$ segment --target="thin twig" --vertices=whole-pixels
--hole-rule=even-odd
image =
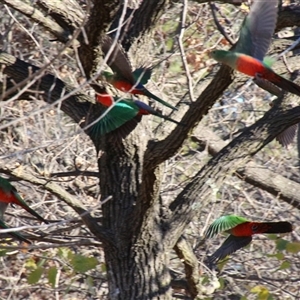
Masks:
[[[186,16],[187,12],[188,2],[187,0],[183,0],[183,6],[180,23],[181,25],[180,32],[178,38],[178,43],[182,61],[185,70],[188,86],[188,87],[190,98],[191,101],[194,102],[193,86],[193,82],[189,69],[183,45],[183,41],[185,29]]]
[[[216,26],[219,31],[224,37],[231,45],[234,45],[233,41],[231,40],[227,34],[224,29],[219,22],[216,15],[215,10],[217,9],[215,5],[216,4],[214,4],[210,2],[209,3],[209,4],[212,14],[214,21]]]

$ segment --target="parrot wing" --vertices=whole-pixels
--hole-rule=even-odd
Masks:
[[[132,84],[136,83],[135,82],[132,67],[127,54],[121,45],[117,42],[115,45],[114,44],[114,39],[113,39],[106,35],[103,39],[102,42],[102,50],[105,56],[106,55],[107,55],[110,49],[114,46],[114,48],[108,59],[107,63],[112,70],[120,77],[124,79],[125,79]]]
[[[234,215],[226,215],[228,216],[223,216],[214,221],[209,227],[206,232],[206,235],[205,233],[206,238],[211,238],[221,232],[226,231],[233,228],[238,225],[243,223],[248,222],[248,220],[242,217],[241,217]]]
[[[136,83],[144,85],[150,80],[152,73],[152,69],[150,68],[146,68],[142,67],[133,71],[133,76]]]
[[[251,236],[243,237],[238,237],[231,235],[224,241],[224,242],[208,259],[209,265],[211,265],[225,258],[225,257],[246,246],[252,241],[252,237]]]
[[[115,103],[113,107],[105,115],[105,111],[103,116],[97,123],[92,126],[91,130],[91,134],[98,137],[99,136],[106,134],[115,130],[134,118],[138,114],[139,108],[130,100],[132,104],[129,103],[129,101],[125,101],[121,100],[121,101]]]
[[[269,0],[265,1],[259,0],[255,0],[253,5],[251,7],[250,12],[243,22],[240,33],[239,39],[234,48],[235,52],[243,53],[250,56],[262,61],[269,47],[276,25],[278,9],[277,10],[278,0]]]

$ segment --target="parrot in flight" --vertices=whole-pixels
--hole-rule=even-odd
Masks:
[[[261,78],[271,82],[277,86],[284,90],[300,96],[300,86],[289,80],[277,74],[271,69],[272,59],[264,57],[269,47],[275,28],[277,20],[277,10],[278,0],[269,0],[265,1],[259,0],[255,0],[253,5],[252,5],[249,13],[244,20],[240,32],[239,39],[231,51],[217,50],[210,52],[210,56],[214,59],[229,66],[233,69],[255,78]]]
[[[234,215],[226,215],[228,216],[223,216],[214,221],[209,227],[205,235],[206,238],[211,238],[221,232],[226,232],[230,234],[228,238],[224,242],[208,259],[209,264],[212,265],[241,248],[247,246],[252,240],[252,235],[257,234],[285,233],[292,232],[293,228],[291,223],[285,221],[277,222],[255,222],[249,221],[245,218]]]
[[[124,99],[118,101],[118,97],[113,97],[108,94],[100,94],[96,93],[96,98],[98,102],[107,107],[113,106],[110,111],[106,114],[92,127],[92,131],[93,131],[98,135],[103,135],[112,131],[120,127],[130,121],[138,117],[135,121],[136,125],[140,120],[140,116],[152,114],[172,122],[176,124],[183,125],[183,124],[161,114],[146,104],[138,100]],[[135,128],[128,127],[129,132]]]
[[[23,208],[42,222],[47,223],[49,223],[48,222],[26,204],[26,203],[17,192],[16,188],[6,179],[0,176],[0,202],[2,203],[11,204],[15,204],[20,206]]]
[[[174,110],[178,110],[178,109],[165,101],[156,96],[149,91],[144,86],[151,77],[151,69],[147,68],[139,68],[133,71],[130,62],[126,53],[120,44],[116,43],[113,51],[108,59],[107,63],[114,73],[103,71],[100,76],[116,88],[124,92],[128,92],[135,95],[144,95],[155,100],[168,107]],[[113,39],[107,36],[105,36],[102,41],[102,51],[106,56],[113,45]]]

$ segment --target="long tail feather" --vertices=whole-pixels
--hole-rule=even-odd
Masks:
[[[283,221],[281,222],[267,222],[261,223],[264,227],[265,228],[263,232],[260,233],[286,233],[291,232],[293,231],[293,227],[291,223]]]
[[[274,73],[271,80],[270,78],[269,80],[276,85],[284,90],[297,95],[300,96],[300,86],[293,82],[275,73]]]
[[[42,222],[46,223],[46,224],[50,223],[42,217],[32,209],[28,206],[22,206],[25,210],[34,216],[39,220]]]
[[[178,110],[179,109],[163,100],[153,94],[148,90],[145,87],[143,90],[145,96],[146,96],[153,99],[166,106],[174,110]]]
[[[137,100],[134,101],[134,102],[140,109],[145,110],[151,114],[155,115],[159,117],[172,122],[179,125],[184,126],[186,125],[173,119],[160,113],[148,105],[141,101]]]
[[[21,206],[23,208],[28,212],[34,216],[39,220],[47,224],[49,222],[42,217],[36,212],[27,205],[27,204],[17,192],[17,191],[14,186],[12,191],[14,195],[16,200],[19,200],[15,203]]]

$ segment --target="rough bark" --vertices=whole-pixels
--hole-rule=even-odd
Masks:
[[[169,0],[155,0],[151,1],[142,1],[138,8],[134,8],[130,7],[124,8],[124,5],[121,6],[116,15],[114,21],[109,29],[114,32],[110,35],[115,36],[114,30],[120,27],[120,19],[123,14],[123,10],[126,10],[124,18],[124,24],[121,28],[120,36],[120,40],[125,50],[128,51],[131,46],[133,42],[136,38],[141,38],[145,34],[150,31],[158,20],[162,13],[164,8],[169,4]]]
[[[276,197],[288,203],[293,207],[300,208],[300,196],[298,192],[300,188],[300,184],[279,174],[267,169],[267,168],[252,161],[239,170],[233,174],[239,177],[243,180],[257,187],[267,191]],[[209,154],[213,156],[217,155],[222,148],[226,146],[226,142],[225,142],[213,132],[210,129],[202,127],[198,127],[194,137],[192,135],[192,140],[198,143],[202,149],[207,146]]]

